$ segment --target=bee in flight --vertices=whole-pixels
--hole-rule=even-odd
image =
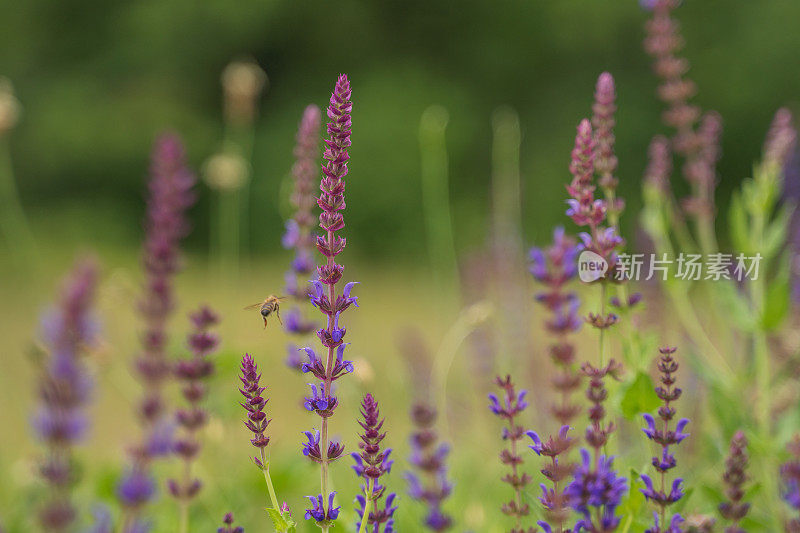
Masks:
[[[278,297],[274,295],[270,295],[262,302],[251,305],[244,308],[246,310],[260,308],[260,313],[264,321],[264,329],[267,325],[267,317],[274,313],[282,326],[282,322],[279,311],[280,300],[286,299],[283,297]]]

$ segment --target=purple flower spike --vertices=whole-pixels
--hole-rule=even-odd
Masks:
[[[307,293],[311,302],[325,317],[325,325],[317,331],[317,335],[327,352],[318,357],[312,350],[308,352],[309,362],[303,367],[322,381],[319,386],[311,385],[311,396],[306,398],[304,404],[307,410],[316,412],[322,419],[321,440],[318,447],[324,452],[320,459],[322,475],[322,486],[327,487],[328,464],[332,458],[326,451],[330,449],[330,444],[327,440],[328,430],[328,420],[333,414],[338,402],[332,393],[333,382],[344,374],[352,372],[352,363],[343,359],[343,348],[346,329],[340,325],[341,315],[350,305],[356,303],[356,297],[351,295],[355,282],[347,283],[338,296],[336,285],[341,280],[344,267],[335,260],[345,247],[346,239],[338,233],[344,228],[345,191],[349,157],[348,150],[351,145],[351,115],[352,107],[350,83],[346,75],[340,75],[331,96],[327,112],[328,121],[326,129],[328,137],[325,141],[323,174],[317,204],[321,210],[318,223],[323,234],[316,236],[316,247],[325,259],[325,263],[317,267],[317,279],[311,280],[312,289]],[[306,512],[306,516],[324,524],[336,519],[339,508],[333,509],[333,495],[321,494],[313,509]],[[328,510],[323,506],[328,498]]]
[[[745,493],[744,485],[748,479],[746,469],[748,462],[747,449],[747,440],[743,432],[739,430],[734,435],[731,441],[729,454],[726,460],[726,469],[723,475],[723,480],[725,487],[725,494],[728,500],[718,506],[719,514],[731,523],[725,530],[726,533],[745,533],[744,529],[740,527],[739,522],[748,514],[750,507],[750,503],[743,501]]]
[[[50,531],[62,531],[70,528],[77,516],[71,500],[71,488],[78,475],[73,456],[73,447],[85,436],[89,423],[86,411],[90,398],[92,380],[82,360],[83,352],[96,342],[96,328],[92,314],[92,308],[98,275],[96,264],[90,260],[84,260],[76,265],[65,281],[57,305],[43,317],[43,336],[50,352],[42,370],[38,389],[39,407],[31,422],[35,431],[45,448],[45,453],[40,462],[39,473],[48,488],[47,498],[39,514],[39,521],[44,529]]]
[[[618,185],[618,180],[614,175],[618,164],[614,149],[615,138],[613,131],[615,123],[614,114],[616,110],[615,102],[616,98],[615,85],[613,77],[609,72],[603,72],[597,80],[593,110],[592,125],[594,129],[595,152],[594,157],[594,168],[599,178],[598,182],[605,194],[608,210],[618,216],[624,206],[622,200],[615,197],[615,192]]]
[[[427,507],[427,512],[423,523],[426,528],[432,531],[439,532],[446,531],[452,527],[452,519],[442,511],[443,502],[452,493],[452,485],[447,479],[446,458],[449,452],[449,447],[443,443],[437,443],[438,436],[435,430],[436,410],[426,404],[416,404],[411,411],[411,418],[416,430],[411,435],[412,454],[409,461],[418,472],[407,472],[405,476],[408,483],[408,493],[411,498],[419,501]]]
[[[501,462],[508,467],[511,471],[502,479],[514,489],[514,498],[503,504],[501,508],[504,514],[514,517],[516,525],[514,531],[522,531],[522,520],[530,514],[530,506],[522,500],[525,488],[532,478],[527,472],[519,472],[523,462],[522,458],[518,453],[519,442],[525,434],[524,428],[517,423],[516,418],[528,405],[525,399],[528,391],[522,390],[517,392],[509,374],[504,378],[497,377],[494,383],[504,391],[500,399],[494,394],[489,394],[490,403],[489,410],[503,420],[506,425],[502,431],[502,439],[509,442],[509,447],[502,450],[500,457]],[[538,435],[533,434],[538,440]]]
[[[168,424],[162,390],[166,381],[172,376],[172,367],[167,359],[166,348],[169,341],[166,324],[175,306],[173,279],[181,267],[180,241],[189,233],[190,226],[185,212],[194,204],[196,197],[194,190],[196,179],[187,166],[183,145],[177,136],[167,134],[157,139],[152,154],[145,226],[146,235],[143,245],[143,267],[145,274],[145,283],[138,307],[146,326],[142,336],[142,351],[136,361],[136,370],[144,388],[144,394],[138,408],[142,424],[142,435],[138,443],[130,447],[130,475],[145,475],[153,459],[162,454],[162,446],[152,446],[160,437],[155,432],[163,432]],[[138,518],[142,505],[126,508],[131,526],[125,532],[130,533],[138,527],[146,527],[146,522]],[[209,349],[206,340],[199,343]]]
[[[387,434],[382,431],[384,420],[380,416],[378,403],[371,394],[367,394],[361,402],[361,412],[362,420],[358,421],[364,432],[360,437],[359,447],[361,452],[351,454],[355,462],[353,469],[362,480],[361,486],[363,494],[357,496],[357,506],[358,519],[355,530],[360,530],[361,522],[364,517],[368,501],[370,508],[367,517],[367,523],[366,530],[372,532],[393,531],[393,515],[397,507],[392,504],[396,498],[396,494],[392,493],[388,494],[383,509],[380,504],[385,492],[385,486],[381,484],[381,478],[390,472],[393,462],[389,459],[392,449],[381,449],[381,443]]]
[[[307,439],[307,442],[302,443],[302,454],[315,462],[321,463],[322,459],[320,447],[320,435],[319,431],[315,430],[312,432],[303,432]],[[344,448],[339,442],[331,441],[328,446],[327,458],[332,461],[338,458],[342,455]]]
[[[551,530],[553,526],[559,531],[563,531],[569,515],[569,502],[563,491],[564,481],[570,477],[574,468],[573,464],[569,462],[566,454],[572,446],[575,440],[568,435],[570,427],[565,425],[560,428],[558,435],[549,437],[547,441],[543,442],[537,433],[531,430],[525,433],[533,441],[533,445],[528,446],[538,455],[550,458],[550,463],[540,470],[553,485],[552,489],[541,483],[542,495],[539,499],[544,508],[547,522],[541,520],[538,524],[546,531]]]
[[[662,489],[656,489],[651,478],[643,474],[641,479],[645,486],[641,491],[647,500],[652,501],[658,509],[653,527],[647,531],[651,533],[673,532],[672,524],[678,515],[674,515],[668,526],[666,520],[668,507],[683,497],[682,478],[673,479],[671,490],[668,492],[662,488],[667,486],[667,473],[676,466],[677,462],[669,447],[679,444],[689,435],[684,432],[689,420],[684,418],[677,423],[675,429],[671,430],[669,426],[675,415],[675,409],[671,404],[681,397],[681,389],[674,386],[676,381],[674,374],[679,366],[672,355],[676,352],[675,348],[664,347],[659,350],[661,354],[658,363],[661,385],[655,388],[656,395],[662,400],[663,404],[658,410],[659,422],[650,414],[643,415],[646,425],[643,431],[647,437],[661,447],[661,455],[652,458],[652,464],[660,477],[659,485]]]
[[[254,360],[248,353],[244,355],[241,365],[241,373],[240,380],[243,386],[239,389],[245,400],[241,404],[247,414],[247,419],[243,425],[253,433],[251,444],[259,450],[260,456],[254,457],[254,461],[259,468],[265,468],[266,459],[265,450],[270,441],[270,437],[265,435],[267,427],[271,421],[264,412],[268,399],[262,397],[266,387],[260,386],[261,375]]]
[[[315,330],[318,326],[304,317],[301,307],[307,300],[310,287],[298,285],[298,279],[307,279],[309,274],[317,267],[311,255],[317,239],[312,230],[314,219],[312,211],[316,203],[313,192],[317,184],[316,160],[319,154],[321,113],[317,106],[309,105],[304,112],[298,128],[295,151],[296,162],[292,170],[294,181],[294,190],[291,197],[291,202],[296,210],[292,218],[286,224],[286,232],[283,237],[282,244],[286,249],[294,249],[295,253],[290,270],[286,275],[285,293],[293,297],[294,306],[289,309],[284,324],[284,329],[289,333],[302,338]],[[298,366],[289,364],[293,369]]]
[[[174,374],[182,386],[181,393],[187,405],[176,412],[176,420],[182,431],[182,435],[175,441],[173,447],[174,451],[184,462],[184,476],[182,480],[170,479],[168,485],[170,494],[179,500],[188,501],[196,497],[202,486],[200,480],[191,476],[192,465],[200,450],[199,434],[207,421],[207,412],[202,405],[207,393],[205,382],[214,372],[214,363],[208,358],[218,345],[219,340],[217,336],[208,330],[219,322],[219,316],[205,305],[189,316],[196,330],[189,335],[187,341],[193,356],[180,361],[175,365]]]
[[[575,293],[567,289],[568,284],[574,279],[577,271],[576,260],[581,247],[573,238],[566,235],[563,227],[558,227],[553,231],[553,243],[546,249],[533,248],[529,255],[532,263],[531,272],[536,280],[542,284],[544,290],[535,295],[535,300],[545,306],[551,315],[545,322],[546,329],[554,338],[549,347],[550,356],[558,370],[550,381],[558,396],[558,401],[550,406],[551,412],[562,425],[569,425],[581,408],[572,402],[572,395],[580,386],[580,379],[574,365],[575,357],[574,347],[569,340],[569,334],[578,330],[583,322],[578,315],[580,301]]]
[[[800,510],[800,435],[795,435],[791,441],[787,446],[791,459],[782,464],[780,470],[780,477],[782,485],[782,500],[791,507],[796,515]],[[796,516],[787,522],[785,530],[791,532],[800,531],[800,517]]]

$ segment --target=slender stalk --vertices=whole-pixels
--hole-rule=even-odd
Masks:
[[[263,471],[269,494],[272,505],[274,509],[280,512],[280,507],[273,484],[271,478],[269,471],[269,460],[266,456],[265,450],[262,448],[260,451],[262,466],[263,464],[262,471]]]
[[[428,244],[428,251],[432,265],[436,286],[441,287],[453,294],[459,285],[459,276],[450,208],[448,166],[448,155],[446,145],[445,132],[449,117],[445,108],[434,105],[424,111],[420,120],[419,133],[423,200]]]
[[[0,228],[4,234],[9,251],[13,248],[14,252],[7,255],[17,261],[20,266],[24,265],[29,267],[32,263],[31,259],[35,258],[35,245],[33,235],[25,216],[19,197],[14,177],[10,151],[7,139],[0,135]]]
[[[372,498],[373,488],[373,480],[369,479],[367,488],[365,492],[365,506],[360,525],[359,529],[359,533],[365,533],[369,519],[371,509],[373,502]]]

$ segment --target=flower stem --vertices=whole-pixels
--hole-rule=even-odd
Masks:
[[[369,515],[372,507],[373,480],[370,478],[368,481],[368,485],[365,491],[365,506],[360,525],[359,529],[359,533],[365,533],[369,519]]]

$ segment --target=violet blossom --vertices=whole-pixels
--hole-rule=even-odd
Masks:
[[[316,161],[319,150],[319,133],[321,122],[320,109],[315,105],[309,105],[304,112],[298,128],[294,153],[296,160],[292,170],[294,185],[291,201],[296,211],[287,223],[282,245],[295,251],[290,270],[285,275],[286,284],[285,291],[292,299],[295,305],[285,313],[284,329],[288,333],[302,338],[316,329],[317,325],[305,317],[301,307],[308,299],[310,287],[304,283],[316,268],[312,253],[316,240],[312,228],[314,219],[312,209],[316,202],[313,192],[316,185],[317,165]],[[286,364],[292,368],[298,369],[302,361],[294,344],[287,346],[288,354]]]
[[[361,415],[363,420],[358,421],[364,432],[360,437],[359,447],[361,452],[351,454],[355,462],[353,468],[357,476],[363,479],[362,488],[363,493],[356,496],[358,519],[356,530],[372,533],[392,533],[394,524],[393,515],[397,508],[394,504],[397,497],[395,493],[388,493],[382,507],[381,502],[387,488],[381,484],[381,478],[392,470],[393,461],[389,459],[392,449],[381,449],[381,443],[387,434],[382,431],[384,420],[380,416],[378,403],[371,394],[367,394],[361,402]],[[364,518],[368,522],[362,525]]]
[[[244,533],[244,528],[240,526],[233,527],[234,518],[232,513],[227,513],[223,519],[223,527],[218,528],[217,533]]]
[[[517,391],[509,374],[505,378],[495,377],[495,384],[503,390],[500,397],[493,393],[488,395],[490,401],[489,408],[491,412],[503,420],[505,424],[502,431],[502,439],[508,442],[508,448],[504,448],[500,454],[500,461],[511,470],[501,480],[510,485],[514,492],[514,497],[502,505],[502,512],[514,519],[514,526],[510,533],[533,533],[533,528],[523,529],[522,520],[530,514],[530,507],[523,499],[524,488],[531,482],[531,476],[526,472],[520,470],[523,460],[519,453],[519,441],[523,438],[525,430],[518,423],[518,417],[529,404],[526,400],[527,390]]]
[[[441,532],[450,529],[453,524],[453,519],[442,510],[443,502],[452,492],[452,485],[447,478],[446,460],[450,450],[448,444],[440,442],[435,427],[437,413],[433,407],[423,403],[418,403],[411,408],[411,419],[415,429],[410,438],[412,451],[409,461],[418,472],[407,472],[405,476],[408,483],[408,493],[411,498],[424,504],[427,508],[423,526],[430,531]]]
[[[566,289],[567,284],[574,279],[577,271],[576,261],[580,248],[572,237],[565,235],[564,227],[558,227],[553,231],[553,243],[546,249],[532,248],[529,254],[531,263],[530,271],[534,278],[543,285],[543,291],[536,294],[535,299],[548,309],[551,315],[545,322],[546,329],[554,338],[548,349],[551,359],[558,369],[551,379],[551,383],[558,396],[558,401],[550,406],[551,413],[563,425],[568,425],[581,409],[572,399],[572,395],[580,385],[580,377],[574,367],[575,357],[575,349],[568,336],[580,329],[582,322],[578,316],[579,299],[576,293]]]
[[[739,429],[731,440],[729,452],[725,462],[726,468],[722,477],[725,488],[725,495],[727,500],[720,504],[718,508],[720,515],[731,524],[725,528],[724,533],[746,533],[739,523],[748,514],[750,507],[750,503],[744,501],[744,486],[748,479],[746,469],[748,465],[747,440],[743,432]]]
[[[319,388],[311,383],[311,396],[306,399],[305,408],[316,412],[321,418],[320,444],[321,494],[309,498],[314,504],[305,514],[306,519],[314,519],[325,533],[338,515],[338,507],[334,513],[333,496],[328,487],[329,463],[339,457],[330,457],[327,453],[330,444],[328,422],[338,404],[332,390],[334,381],[345,374],[336,372],[338,364],[352,369],[352,363],[337,359],[336,354],[343,342],[346,331],[340,324],[341,313],[353,304],[357,304],[357,299],[350,294],[355,282],[346,283],[341,294],[336,295],[336,284],[340,281],[344,267],[336,262],[336,257],[343,251],[347,240],[336,233],[344,228],[344,221],[342,212],[345,208],[345,181],[348,171],[352,107],[350,83],[346,75],[341,74],[331,95],[327,114],[328,118],[326,146],[323,157],[326,161],[320,186],[320,195],[316,202],[321,209],[318,223],[324,234],[316,237],[316,246],[327,261],[317,268],[317,279],[312,282],[314,290],[310,297],[312,304],[326,316],[326,326],[316,331],[326,353],[319,359],[310,348],[306,351],[310,363],[318,359],[325,361]]]
[[[97,265],[89,259],[77,263],[65,281],[61,294],[54,308],[45,314],[42,321],[42,335],[49,352],[39,379],[38,394],[38,409],[32,420],[34,431],[45,447],[45,453],[39,462],[38,471],[47,488],[45,503],[38,513],[39,522],[46,531],[65,531],[71,528],[78,514],[71,500],[71,488],[77,480],[79,473],[74,462],[73,447],[85,437],[89,424],[87,411],[92,387],[92,379],[82,359],[85,350],[95,342],[97,329],[91,312],[98,278]]]
[[[186,405],[176,411],[176,420],[178,427],[182,430],[174,444],[174,451],[184,463],[183,476],[181,480],[172,479],[168,480],[168,488],[171,495],[181,502],[181,520],[186,520],[188,530],[188,504],[198,495],[203,483],[192,475],[192,466],[201,448],[199,433],[206,424],[208,416],[203,404],[207,394],[206,380],[214,373],[214,364],[209,357],[216,349],[219,342],[218,336],[208,330],[219,323],[219,317],[210,309],[204,306],[189,316],[195,330],[188,336],[187,342],[192,355],[176,363],[173,370],[175,377],[181,384],[181,393]]]
[[[544,456],[550,459],[550,464],[546,463],[540,472],[551,482],[552,487],[541,484],[542,495],[539,500],[544,508],[546,521],[539,521],[538,525],[548,533],[565,533],[571,530],[565,528],[570,510],[570,501],[565,492],[565,481],[571,478],[575,465],[570,463],[566,454],[574,443],[574,439],[568,435],[570,427],[563,424],[556,437],[550,436],[547,441],[542,441],[538,434],[532,430],[525,433],[534,443],[529,446],[538,456]]]
[[[658,427],[653,416],[649,414],[643,415],[647,426],[643,430],[646,436],[660,446],[660,454],[652,458],[652,464],[660,477],[659,488],[655,487],[652,479],[646,473],[640,476],[646,488],[640,490],[648,501],[652,501],[658,510],[654,524],[646,533],[672,533],[679,530],[674,529],[672,524],[683,520],[678,514],[667,519],[668,507],[681,499],[684,493],[681,478],[676,478],[669,484],[667,480],[667,473],[676,466],[676,459],[669,447],[679,444],[689,435],[684,431],[689,420],[685,418],[678,421],[674,429],[669,429],[676,412],[672,403],[680,398],[682,390],[674,386],[676,381],[674,374],[679,366],[672,356],[677,348],[664,347],[659,349],[661,355],[658,361],[658,368],[661,374],[660,379],[661,385],[655,388],[656,395],[662,400],[663,404],[658,410],[659,422]]]
[[[190,230],[185,211],[196,201],[193,189],[196,179],[186,165],[184,149],[179,139],[173,135],[164,135],[157,140],[153,151],[145,227],[146,235],[143,247],[145,279],[144,292],[139,303],[139,309],[145,324],[145,330],[142,336],[142,351],[136,362],[136,368],[145,390],[139,408],[143,433],[140,441],[129,449],[131,461],[125,478],[118,485],[117,494],[124,509],[122,532],[132,533],[146,527],[138,517],[142,507],[155,495],[154,482],[150,476],[150,463],[154,458],[169,454],[172,450],[171,436],[172,426],[166,418],[162,390],[165,382],[170,376],[170,367],[166,352],[168,338],[167,321],[175,305],[172,285],[174,276],[181,268],[179,244]]]
[[[791,507],[796,515],[800,512],[800,435],[796,435],[787,446],[791,459],[783,463],[780,468],[780,478],[782,485],[782,500]],[[786,523],[786,531],[791,533],[800,532],[800,516],[795,516]]]

